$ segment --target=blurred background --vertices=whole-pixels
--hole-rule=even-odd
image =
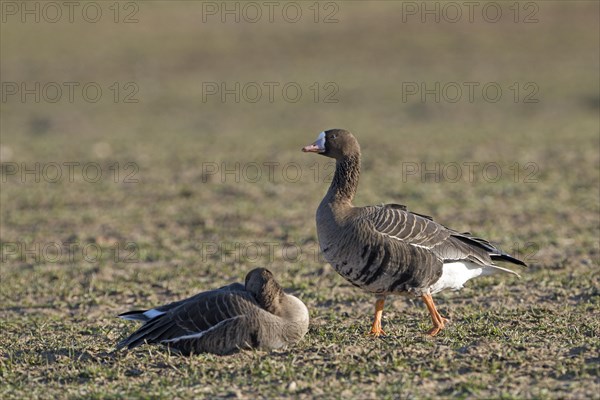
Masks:
[[[313,213],[326,188],[327,162],[298,151],[324,129],[341,126],[357,134],[363,148],[364,175],[357,203],[399,202],[443,218],[446,210],[471,227],[479,209],[489,216],[483,222],[524,240],[543,227],[563,240],[573,237],[574,229],[597,233],[598,212],[598,5],[593,2],[565,2],[476,5],[403,2],[285,3],[269,6],[231,2],[157,2],[82,3],[72,9],[39,3],[3,2],[2,47],[2,162],[18,163],[4,170],[2,239],[8,241],[60,239],[73,234],[82,239],[104,235],[103,229],[114,230],[129,241],[157,243],[154,235],[169,232],[169,240],[206,239],[206,225],[217,227],[212,239],[225,240],[220,219],[237,214],[235,229],[279,240],[287,229],[299,230],[297,239],[314,236]],[[92,184],[83,179],[86,163],[100,163],[104,176]],[[486,182],[483,169],[487,163],[498,163],[502,177],[498,182]],[[447,183],[443,168],[454,162],[460,165],[461,178]],[[296,183],[292,170],[282,170],[290,161],[298,164],[304,173]],[[478,163],[472,174],[479,184],[470,181],[466,162]],[[264,162],[279,163],[271,180]],[[26,168],[34,168],[38,162],[40,175],[22,175]],[[507,208],[506,215],[495,219],[496,205]],[[239,161],[238,176],[223,174]],[[128,175],[139,183],[122,184]],[[97,167],[85,171],[94,180]],[[447,171],[452,181],[457,168]],[[261,230],[272,223],[274,232]],[[247,226],[254,221],[259,233]],[[56,172],[64,175],[52,184]],[[75,175],[69,183],[69,167]]]
[[[320,314],[346,305],[354,317],[370,314],[370,297],[350,287],[318,257],[314,214],[333,170],[329,159],[299,152],[324,129],[345,128],[355,133],[363,149],[363,172],[355,204],[400,203],[456,229],[471,231],[528,261],[530,278],[515,289],[542,298],[549,292],[535,285],[559,277],[574,282],[570,296],[590,292],[598,281],[599,247],[599,3],[594,1],[506,2],[384,2],[248,2],[153,1],[149,2],[78,2],[72,9],[59,2],[2,2],[1,34],[1,178],[2,303],[18,311],[1,311],[7,318],[21,315],[23,307],[40,308],[43,315],[62,316],[67,312],[94,325],[89,316],[107,319],[131,305],[146,305],[240,279],[254,266],[265,265],[308,303],[318,324]],[[100,256],[91,256],[81,249],[86,246]],[[115,341],[122,332],[108,333]]]

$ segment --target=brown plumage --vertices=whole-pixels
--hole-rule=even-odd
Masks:
[[[371,331],[376,336],[384,333],[381,327],[381,318],[385,297],[390,294],[408,294],[422,297],[431,315],[434,327],[428,332],[432,335],[437,334],[447,321],[436,310],[431,295],[445,289],[459,290],[468,279],[497,272],[516,273],[508,269],[495,265],[494,261],[504,261],[521,265],[525,264],[498,249],[486,240],[452,230],[436,222],[430,217],[408,211],[404,205],[390,204],[378,206],[354,207],[351,203],[357,190],[360,171],[360,145],[350,132],[338,128],[321,133],[314,143],[302,149],[306,152],[313,152],[336,159],[336,169],[330,188],[318,208],[316,216],[319,243],[325,259],[346,279],[354,285],[377,295],[375,319]]]
[[[263,268],[257,268],[247,274],[245,284],[236,283],[214,290],[200,293],[190,298],[148,310],[127,312],[119,315],[123,319],[144,321],[144,325],[127,338],[118,343],[117,349],[126,347],[131,349],[145,343],[156,343],[165,345],[184,354],[208,352],[219,354],[228,354],[241,349],[257,348],[262,349],[275,349],[294,344],[301,340],[308,330],[309,317],[307,308],[298,298],[286,294],[274,278],[271,272]]]

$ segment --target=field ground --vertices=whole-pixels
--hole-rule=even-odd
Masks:
[[[74,101],[11,97],[1,103],[1,193],[0,396],[4,399],[39,398],[202,397],[447,398],[599,398],[600,388],[600,280],[599,31],[598,2],[536,2],[538,23],[439,22],[402,21],[401,2],[338,2],[337,23],[323,24],[306,17],[298,22],[221,23],[218,18],[202,22],[201,2],[139,2],[138,23],[98,22],[21,23],[13,18],[1,25],[2,83],[95,82],[103,88],[102,100],[92,104],[76,91]],[[449,226],[485,237],[530,263],[520,279],[501,276],[471,281],[463,291],[437,295],[438,309],[453,319],[449,327],[434,339],[423,334],[431,324],[422,302],[398,296],[387,301],[384,319],[385,338],[367,338],[374,298],[350,286],[318,257],[314,212],[327,187],[331,164],[325,159],[298,151],[325,128],[344,127],[357,134],[363,149],[363,171],[356,204],[402,203]],[[136,327],[114,316],[128,309],[155,305],[244,278],[247,271],[260,265],[270,268],[284,287],[307,303],[312,318],[309,333],[297,347],[269,353],[245,352],[224,358],[207,354],[184,359],[152,346],[114,354],[114,344]],[[297,103],[277,94],[274,101],[204,97],[203,83],[296,82],[305,93]],[[403,100],[407,83],[441,83],[494,82],[504,90],[501,100],[493,103],[479,93],[473,102],[413,96]],[[123,102],[134,82],[138,103]],[[299,2],[308,16],[311,3]],[[115,101],[113,82],[122,90]],[[94,182],[96,165],[104,174]],[[523,101],[534,92],[535,104]]]

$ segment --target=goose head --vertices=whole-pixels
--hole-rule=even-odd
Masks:
[[[320,133],[316,141],[310,145],[306,146],[301,150],[304,152],[314,152],[331,158],[338,159],[359,154],[360,154],[360,147],[358,142],[354,136],[349,131],[342,129],[331,129]]]
[[[248,273],[245,280],[245,286],[247,291],[251,293],[259,304],[268,311],[273,313],[277,309],[284,294],[283,290],[270,271],[264,268],[256,268]]]

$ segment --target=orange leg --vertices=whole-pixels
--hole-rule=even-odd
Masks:
[[[385,333],[382,329],[381,322],[384,305],[385,301],[385,297],[383,298],[378,298],[376,302],[375,309],[375,318],[371,329],[370,334],[376,337],[381,335],[385,335]]]
[[[426,294],[422,296],[422,298],[426,305],[431,316],[433,324],[433,328],[428,331],[428,335],[434,336],[438,334],[440,330],[444,329],[445,323],[449,321],[448,319],[441,316],[437,310],[434,303],[431,294]]]

